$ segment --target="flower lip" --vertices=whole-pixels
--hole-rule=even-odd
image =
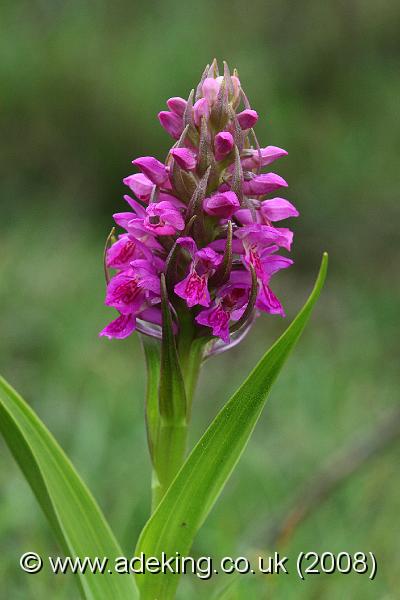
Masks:
[[[122,315],[132,314],[138,310],[144,301],[143,291],[138,287],[138,280],[132,269],[126,271],[115,275],[110,281],[107,287],[107,292],[105,302],[106,305],[116,308]]]
[[[100,338],[102,336],[107,337],[110,339],[123,339],[127,337],[135,330],[136,322],[135,316],[132,314],[123,315],[125,314],[120,314],[120,316],[116,319],[107,325],[99,334]]]
[[[194,267],[192,267],[188,275],[180,282],[175,285],[174,290],[177,295],[185,300],[189,308],[198,305],[207,307],[210,303],[210,297],[207,286],[207,274],[199,275],[196,271]]]
[[[146,216],[144,220],[144,227],[150,231],[160,235],[173,235],[178,231],[184,230],[185,224],[184,220],[179,210],[169,201],[162,201],[157,203],[153,203],[148,206],[146,210]]]
[[[133,259],[138,256],[148,256],[149,251],[147,247],[138,240],[134,239],[129,234],[124,234],[107,250],[106,259],[106,266],[109,268],[120,269],[127,268]]]
[[[196,317],[196,322],[200,324],[211,328],[214,336],[219,337],[227,344],[230,342],[229,329],[230,314],[224,310],[220,303],[216,305],[201,312]]]

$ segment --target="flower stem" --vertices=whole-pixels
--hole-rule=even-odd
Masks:
[[[175,423],[161,420],[155,452],[153,464],[152,487],[152,513],[156,509],[183,462],[185,455],[187,435],[187,423],[183,421]]]
[[[192,339],[187,348],[180,348],[180,356],[181,366],[185,384],[187,403],[187,419],[189,423],[190,421],[192,404],[196,390],[204,353],[205,340],[200,338]]]
[[[187,436],[192,403],[196,388],[201,366],[205,341],[198,339],[193,339],[190,325],[188,322],[179,336],[177,352],[178,356],[186,393],[186,414],[166,411],[160,411],[160,383],[161,361],[160,342],[142,335],[142,341],[145,353],[147,372],[146,408],[146,422],[148,445],[153,468],[152,477],[152,513],[155,510],[175,476],[185,460]],[[163,400],[169,405],[174,405],[174,398],[165,398],[165,390]],[[173,387],[168,390],[172,397],[174,393]]]

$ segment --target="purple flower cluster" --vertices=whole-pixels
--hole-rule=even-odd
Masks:
[[[125,177],[124,182],[135,197],[128,195],[124,197],[131,210],[113,215],[116,224],[125,231],[106,252],[106,268],[116,270],[108,283],[105,304],[116,309],[120,315],[99,334],[112,338],[125,338],[136,329],[154,335],[161,330],[161,274],[165,274],[174,326],[178,332],[182,315],[190,319],[197,334],[221,339],[228,345],[232,332],[245,327],[259,311],[285,316],[282,305],[269,287],[273,274],[291,265],[293,260],[277,253],[281,249],[290,250],[293,236],[289,229],[275,226],[276,222],[300,214],[290,202],[280,197],[268,198],[273,192],[288,185],[283,178],[272,172],[262,173],[261,169],[288,153],[277,146],[260,147],[253,130],[258,118],[257,112],[251,108],[235,71],[232,77],[226,65],[222,77],[215,62],[204,71],[196,92],[192,91],[187,101],[177,96],[167,101],[168,111],[159,112],[159,120],[164,129],[176,140],[164,163],[149,155],[132,161],[140,172]]]

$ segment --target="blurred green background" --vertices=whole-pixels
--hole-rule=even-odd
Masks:
[[[102,248],[114,213],[123,209],[121,178],[131,172],[131,159],[148,153],[163,159],[170,143],[155,116],[170,95],[186,96],[214,56],[238,68],[242,84],[260,117],[257,132],[260,142],[285,147],[290,155],[275,167],[291,184],[286,195],[302,212],[296,224],[295,267],[276,278],[275,288],[292,318],[309,292],[323,249],[330,251],[330,277],[311,324],[276,385],[250,445],[195,544],[193,553],[217,556],[266,552],[259,532],[268,527],[305,481],[335,452],[371,430],[398,401],[399,221],[399,44],[400,4],[394,0],[261,1],[143,2],[88,0],[3,0],[0,19],[1,153],[0,290],[1,373],[23,394],[60,441],[94,492],[129,556],[149,510],[149,469],[143,421],[144,362],[137,337],[115,344],[96,336],[113,313],[103,306]],[[342,486],[294,532],[283,552],[294,558],[299,551],[374,551],[378,561],[378,575],[373,583],[361,575],[317,576],[301,583],[294,574],[273,578],[241,577],[239,587],[228,592],[227,598],[392,600],[399,597],[399,444],[394,444]],[[55,577],[44,571],[32,577],[20,572],[17,558],[27,550],[56,555],[59,551],[29,489],[12,458],[2,444],[0,533],[2,538],[2,588],[8,600],[79,598],[73,577]],[[192,438],[194,442],[257,359],[286,326],[281,319],[264,316],[241,346],[207,363],[195,405]],[[208,599],[226,580],[219,576],[208,583],[186,578],[180,588],[180,599]]]

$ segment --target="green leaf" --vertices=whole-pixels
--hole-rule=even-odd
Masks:
[[[151,457],[153,458],[154,454],[154,444],[157,438],[159,425],[159,416],[158,397],[160,373],[160,341],[146,335],[142,335],[141,338],[145,355],[147,374],[146,403],[145,404],[146,408],[145,413],[148,444]]]
[[[38,500],[65,554],[72,557],[109,558],[109,565],[112,570],[114,558],[123,555],[110,528],[91,494],[56,441],[33,411],[5,380],[0,377],[0,429],[9,448],[19,465]],[[132,575],[91,574],[87,572],[76,577],[84,598],[90,600],[134,600],[139,597]]]
[[[309,298],[300,312],[284,333],[263,357],[241,386],[216,417],[189,456],[154,513],[147,523],[139,539],[136,553],[143,552],[148,556],[160,556],[163,551],[168,556],[176,556],[177,551],[183,556],[187,556],[196,533],[206,518],[238,461],[250,437],[262,410],[271,387],[283,365],[300,336],[310,316],[315,303],[320,294],[325,279],[327,268],[327,255],[324,254],[316,284]],[[143,600],[168,600],[173,599],[179,576],[175,574],[146,574],[137,576],[136,580]]]

